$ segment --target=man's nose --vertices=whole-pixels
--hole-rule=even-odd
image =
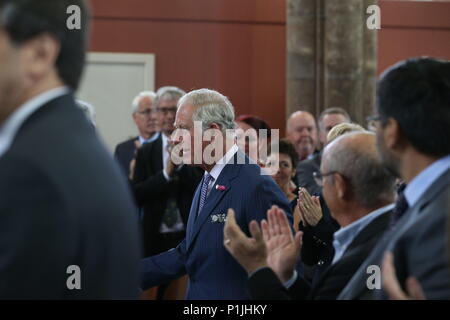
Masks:
[[[305,128],[301,130],[301,135],[304,136],[310,136],[311,134],[311,132],[306,128]]]

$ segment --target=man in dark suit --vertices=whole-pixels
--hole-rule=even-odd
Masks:
[[[156,140],[143,146],[137,153],[136,164],[133,181],[133,189],[138,206],[143,208],[142,226],[143,234],[144,257],[155,255],[175,247],[184,239],[189,212],[195,190],[202,177],[202,169],[183,165],[176,167],[170,156],[171,143],[169,139],[174,129],[174,123],[178,100],[186,93],[177,87],[163,87],[158,90],[155,102],[155,109],[157,113],[157,119],[161,126],[161,133]],[[157,292],[157,299],[163,299],[164,293],[168,284],[160,285]]]
[[[144,215],[142,220],[144,241],[144,257],[157,254],[177,246],[185,236],[185,230],[194,192],[201,179],[202,171],[198,168],[186,166],[176,166],[169,155],[171,146],[170,137],[174,130],[174,124],[177,102],[185,93],[181,89],[174,87],[163,87],[159,91],[154,104],[158,114],[158,121],[161,125],[161,135],[154,141],[143,146],[137,153],[136,166],[133,181],[134,194],[138,205],[143,207]]]
[[[228,220],[225,230],[231,240],[227,247],[248,271],[250,292],[254,299],[335,299],[357,268],[364,260],[381,235],[388,227],[393,206],[395,181],[394,177],[385,171],[380,161],[376,150],[375,135],[371,133],[355,133],[342,136],[326,147],[321,168],[325,199],[328,203],[333,216],[342,227],[334,234],[334,255],[330,266],[324,272],[317,283],[312,286],[304,279],[294,272],[295,262],[299,254],[299,243],[294,241],[291,231],[285,223],[284,213],[278,209],[269,214],[269,224],[263,223],[264,241],[257,251],[241,249],[252,247],[240,244],[250,239],[236,239],[233,225],[228,226]],[[259,264],[248,262],[258,256],[264,257]],[[304,202],[302,211],[312,207],[312,202]],[[267,256],[258,252],[264,252],[266,246]],[[284,224],[284,228],[276,227]]]
[[[386,71],[381,77],[377,91],[377,132],[378,147],[387,168],[400,177],[407,185],[402,196],[403,210],[398,210],[394,216],[393,227],[378,244],[339,296],[340,299],[378,299],[386,297],[380,284],[380,274],[369,270],[379,270],[386,251],[391,251],[395,256],[394,265],[399,282],[403,285],[408,277],[415,277],[420,284],[427,299],[450,299],[450,271],[448,267],[448,252],[445,246],[447,214],[449,207],[447,196],[450,188],[450,145],[447,140],[450,135],[450,62],[427,58],[417,58],[400,62]]]
[[[321,188],[317,184],[313,176],[313,173],[320,170],[322,152],[317,152],[298,164],[296,172],[297,182],[298,187],[306,188],[310,194],[318,194],[321,192]],[[319,139],[322,146],[326,146],[328,132],[335,126],[342,123],[348,123],[352,121],[349,115],[344,109],[337,107],[332,108],[327,108],[320,114],[318,122],[319,126]]]
[[[139,245],[137,222],[130,213],[133,207],[130,191],[117,166],[97,137],[82,111],[76,106],[73,93],[78,87],[84,63],[87,34],[88,12],[83,0],[49,0],[5,1],[0,2],[0,152],[0,272],[0,299],[133,299],[137,297]],[[77,5],[81,11],[81,29],[67,29],[67,7]]]
[[[181,276],[185,274],[189,274],[188,299],[245,299],[249,297],[246,282],[247,275],[244,269],[228,254],[223,246],[223,228],[228,209],[233,208],[239,223],[246,232],[248,223],[252,220],[261,220],[270,206],[275,203],[287,211],[292,223],[292,218],[287,200],[270,176],[262,175],[260,167],[248,159],[234,143],[234,136],[227,136],[225,132],[234,128],[234,109],[229,100],[218,92],[206,89],[189,92],[180,100],[175,122],[177,129],[172,138],[177,142],[173,155],[182,150],[184,163],[198,165],[206,171],[195,193],[189,216],[185,239],[175,248],[159,255],[147,258],[142,261],[143,282],[142,286],[146,288]]]
[[[133,99],[132,106],[132,116],[138,130],[139,135],[118,144],[115,149],[114,156],[122,168],[128,178],[130,175],[130,164],[134,158],[135,159],[137,150],[144,144],[154,141],[159,137],[159,127],[155,103],[156,95],[153,91],[142,91]]]

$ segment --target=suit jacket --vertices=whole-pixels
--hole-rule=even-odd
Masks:
[[[382,288],[369,290],[366,285],[367,279],[372,275],[367,273],[367,267],[371,265],[381,265],[386,251],[393,251],[395,258],[395,266],[399,282],[403,285],[408,276],[416,277],[424,290],[425,296],[429,299],[450,299],[450,269],[448,263],[448,250],[445,245],[446,233],[446,221],[449,208],[448,197],[450,181],[450,169],[443,174],[427,189],[424,195],[413,207],[409,208],[391,231],[387,233],[359,269],[338,297],[340,299],[380,299],[385,297]]]
[[[203,171],[199,168],[183,165],[180,169],[176,171],[174,177],[169,181],[164,177],[163,170],[162,139],[161,135],[154,141],[143,145],[138,151],[136,159],[135,174],[133,182],[133,188],[137,204],[144,209],[144,215],[142,220],[144,252],[144,256],[154,255],[162,252],[161,245],[157,238],[169,197],[175,198],[184,224],[186,227],[193,196],[195,190],[201,179]]]
[[[0,159],[0,280],[0,299],[137,299],[139,246],[137,218],[129,213],[133,210],[131,191],[117,165],[97,137],[83,114],[75,104],[72,94],[67,94],[52,100],[33,113],[20,128],[11,147]],[[67,272],[67,268],[73,264],[80,268],[81,290],[69,290],[66,284],[73,271]]]
[[[249,280],[249,285],[251,296],[255,299],[297,299],[334,300],[345,286],[354,273],[367,257],[382,235],[389,226],[391,211],[388,211],[375,219],[359,232],[346,250],[341,258],[334,264],[328,267],[321,276],[318,282],[311,287],[309,283],[299,276],[296,281],[288,291],[270,268],[262,269],[251,276]]]
[[[139,139],[138,137],[134,137],[121,143],[117,145],[115,149],[114,156],[116,160],[119,164],[126,176],[127,177],[129,177],[130,171],[130,163],[135,156],[136,152],[135,142]]]
[[[277,205],[285,211],[292,223],[292,215],[290,211],[288,200],[270,176],[262,175],[260,167],[255,164],[248,164],[249,159],[239,150],[233,158],[235,164],[227,164],[215,182],[201,211],[197,218],[201,184],[197,188],[191,208],[189,218],[186,237],[177,248],[153,257],[143,259],[141,264],[143,275],[143,288],[147,288],[179,277],[187,273],[189,277],[189,286],[187,292],[187,299],[248,299],[247,273],[239,264],[226,250],[223,245],[224,216],[229,208],[233,208],[236,214],[237,223],[244,232],[249,235],[248,225],[252,219],[259,221],[266,217],[266,211],[273,205]],[[245,157],[247,164],[236,164],[238,153],[240,157]],[[216,185],[225,186],[225,190],[215,189]]]
[[[298,164],[296,173],[297,177],[297,183],[298,187],[306,188],[311,195],[321,193],[322,189],[321,187],[317,185],[313,176],[313,172],[320,171],[321,159],[322,153],[318,152],[310,159],[302,161]]]

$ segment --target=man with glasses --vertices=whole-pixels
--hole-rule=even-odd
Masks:
[[[132,106],[132,116],[138,131],[138,136],[134,137],[119,144],[116,147],[114,155],[116,159],[124,171],[128,178],[130,175],[130,165],[132,161],[136,156],[136,152],[143,144],[151,142],[158,138],[159,125],[156,113],[156,108],[155,104],[156,94],[151,91],[142,91],[133,99]]]
[[[373,133],[359,132],[346,134],[327,145],[324,151],[320,172],[316,176],[323,188],[323,195],[334,217],[341,227],[334,235],[332,264],[323,272],[319,280],[311,287],[309,283],[295,273],[294,269],[299,253],[299,243],[295,241],[289,228],[284,228],[284,234],[274,225],[280,225],[279,220],[275,223],[271,212],[267,223],[273,232],[265,233],[268,229],[263,226],[264,240],[252,240],[266,243],[261,246],[256,245],[248,246],[241,244],[251,239],[232,239],[227,249],[236,257],[243,267],[250,271],[247,266],[251,265],[256,272],[250,274],[249,285],[251,296],[255,299],[335,299],[388,227],[395,197],[395,178],[385,170],[379,158],[376,148],[376,138]],[[243,252],[247,248],[265,248],[267,252],[265,262],[258,266],[253,263],[256,257],[265,256],[264,250],[257,252]],[[225,234],[239,234],[233,221],[226,221]],[[311,210],[314,205],[312,201],[306,201],[301,204],[304,210]],[[235,248],[242,248],[236,253]]]
[[[133,181],[134,194],[138,205],[143,208],[142,226],[143,234],[144,257],[155,255],[177,246],[184,238],[190,208],[195,189],[200,181],[202,173],[200,169],[184,165],[176,166],[172,161],[170,154],[171,147],[170,138],[173,131],[178,100],[186,93],[182,90],[173,86],[160,88],[157,92],[155,102],[156,118],[160,126],[161,133],[156,140],[146,144],[138,150]],[[156,299],[162,299],[168,284],[159,287]]]
[[[381,267],[385,252],[392,252],[394,256],[394,265],[400,285],[404,285],[407,277],[415,277],[419,282],[427,299],[450,299],[450,274],[448,266],[448,256],[445,244],[447,216],[449,205],[447,196],[450,185],[450,145],[448,140],[450,136],[450,62],[431,58],[415,58],[399,62],[383,73],[378,84],[377,93],[377,116],[369,120],[375,121],[377,140],[377,146],[383,162],[387,169],[403,180],[407,185],[403,192],[403,199],[401,207],[393,216],[391,229],[373,251],[340,295],[339,299],[378,299],[386,297],[382,287],[370,288],[367,284],[371,275],[367,273],[367,267],[372,266]]]

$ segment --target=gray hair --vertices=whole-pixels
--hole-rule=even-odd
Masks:
[[[165,86],[160,88],[159,88],[156,93],[156,103],[157,105],[160,100],[173,100],[177,101],[183,96],[187,93],[186,92],[179,88],[174,86]]]
[[[345,109],[338,107],[333,107],[323,110],[319,116],[318,123],[320,128],[323,129],[322,126],[322,122],[323,118],[327,115],[335,114],[344,116],[345,119],[346,117],[347,122],[351,123],[351,118],[349,114]]]
[[[139,104],[142,98],[147,97],[149,97],[154,104],[156,98],[156,94],[152,91],[142,91],[133,99],[132,104],[132,113],[138,112]]]
[[[199,89],[188,93],[179,100],[178,105],[179,106],[186,103],[195,107],[196,109],[193,115],[193,121],[202,121],[203,130],[208,129],[212,123],[216,123],[221,127],[221,131],[225,134],[227,129],[235,129],[235,123],[234,121],[235,117],[234,108],[228,98],[216,91],[208,89]]]
[[[373,133],[367,132],[351,132],[339,137],[326,147],[324,155],[325,160],[328,165],[327,170],[329,172],[335,171],[340,173],[350,182],[351,188],[355,201],[365,208],[371,208],[377,206],[388,197],[394,196],[395,188],[395,177],[387,171],[383,165],[374,145],[372,149],[371,145],[366,148],[353,146],[342,141],[351,136],[362,134],[374,135]]]
[[[76,105],[81,109],[88,120],[95,126],[95,116],[96,116],[94,107],[93,106],[93,105],[87,102],[77,99],[76,101]]]

